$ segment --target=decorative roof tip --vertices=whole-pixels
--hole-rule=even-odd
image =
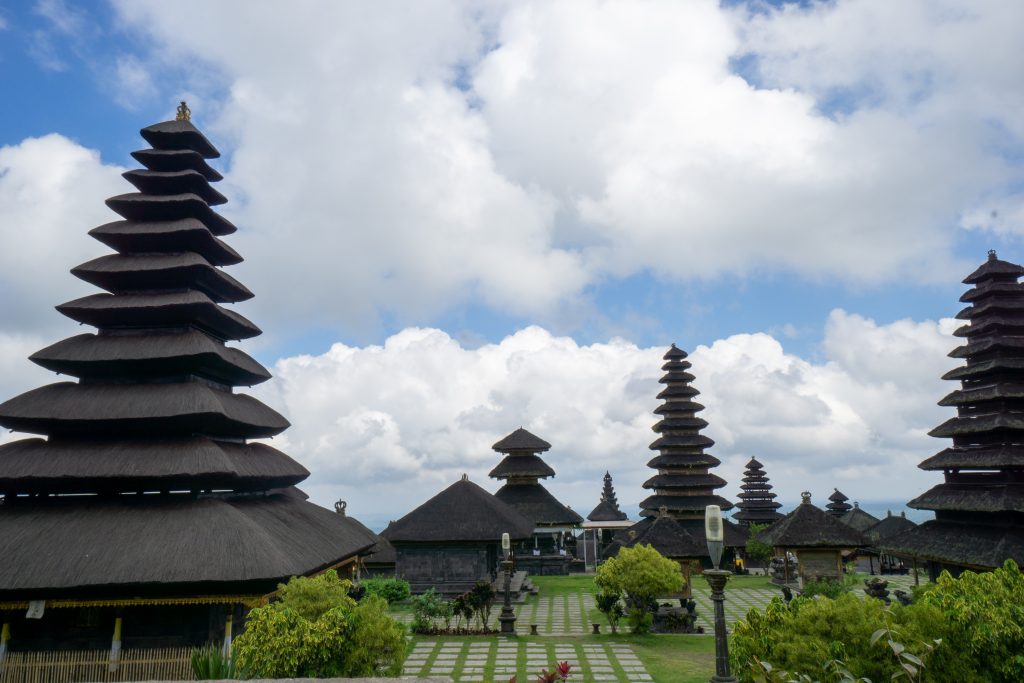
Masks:
[[[461,481],[469,481],[468,473],[463,473],[461,477]]]
[[[905,519],[906,517],[906,513],[905,511],[901,511],[901,517]]]
[[[811,504],[811,494],[808,490],[801,493],[801,504]]]
[[[187,104],[186,101],[182,100],[177,108],[176,113],[176,121],[190,121],[191,113],[190,109]]]
[[[855,509],[859,509],[859,503],[858,501],[854,501],[853,505]]]
[[[887,517],[892,517],[892,512],[891,510],[887,510]]]
[[[343,500],[337,500],[334,505],[336,513],[343,517],[347,515],[346,514],[347,502]]]
[[[988,255],[988,260],[991,261],[997,260],[997,253],[995,249],[991,249],[987,251]]]

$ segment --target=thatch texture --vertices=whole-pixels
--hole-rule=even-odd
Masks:
[[[290,577],[329,567],[341,558],[372,547],[373,541],[338,514],[286,494],[230,497],[152,496],[121,496],[113,499],[95,498],[38,499],[5,506],[0,523],[0,600],[61,594],[72,588],[107,595],[142,595],[179,590],[195,593],[197,585],[210,595],[246,587],[265,593]]]
[[[188,218],[183,220],[153,222],[117,221],[105,224],[92,229],[89,234],[102,243],[121,252],[130,253],[165,252],[179,250],[194,251],[215,266],[235,265],[244,259],[227,244],[213,235],[206,226],[196,219]]]
[[[125,219],[142,222],[161,220],[174,220],[192,218],[201,221],[215,236],[227,236],[238,230],[230,221],[213,211],[207,203],[199,196],[191,193],[168,195],[146,195],[139,193],[127,193],[106,199],[107,206]]]
[[[494,444],[491,449],[504,453],[509,453],[517,451],[524,451],[530,453],[535,453],[547,451],[552,445],[520,427]]]
[[[226,203],[227,199],[210,185],[204,175],[197,170],[191,169],[185,169],[169,172],[158,172],[147,170],[134,169],[126,172],[121,175],[144,194],[164,194],[169,195],[190,193],[198,196],[210,206],[220,205]]]
[[[158,123],[144,128],[140,131],[140,135],[154,148],[166,150],[192,150],[207,159],[218,158],[221,154],[204,135],[189,120],[176,120]]]
[[[861,532],[840,522],[836,517],[811,504],[808,496],[794,510],[758,535],[758,540],[774,547],[787,549],[810,548],[848,548],[867,547],[868,538]]]
[[[1024,530],[1018,525],[1000,525],[931,520],[920,525],[881,539],[876,543],[882,552],[898,556],[915,558],[943,564],[978,569],[988,569],[1000,566],[1009,558],[1024,566]]]
[[[173,439],[129,439],[71,440],[28,438],[0,445],[0,494],[75,493],[137,491],[162,491],[218,489],[245,491],[288,487],[304,480],[310,473],[289,456],[265,444],[217,441],[206,437],[195,436]]]
[[[503,533],[508,532],[513,540],[525,540],[532,535],[534,528],[533,522],[508,505],[467,479],[461,479],[442,491],[400,519],[391,524],[380,534],[392,543],[499,542]]]
[[[499,479],[505,479],[516,477],[546,478],[555,476],[554,470],[538,456],[534,454],[526,454],[524,455],[510,455],[506,457],[489,473],[488,477]]]
[[[81,384],[62,382],[31,390],[0,405],[0,425],[14,430],[42,434],[106,436],[113,433],[139,435],[205,434],[232,439],[263,438],[277,435],[290,425],[285,418],[255,398],[214,388],[198,382],[186,382],[159,384]]]
[[[623,521],[628,519],[628,516],[607,500],[601,500],[597,506],[587,515],[586,520],[595,522]]]
[[[165,289],[169,290],[191,288],[204,292],[210,299],[218,303],[245,301],[253,297],[252,292],[228,274],[214,267],[200,255],[194,252],[185,252],[176,254],[110,255],[97,258],[72,269],[72,274],[81,279],[113,293],[129,293],[133,291]]]
[[[835,517],[841,517],[851,510],[852,506],[847,501],[850,499],[836,488],[829,498],[829,502],[826,506],[827,511]]]
[[[855,503],[853,508],[838,519],[848,526],[862,532],[866,532],[878,523],[879,519],[866,512]]]
[[[567,525],[575,525],[583,522],[583,518],[578,514],[561,503],[542,485],[538,483],[520,484],[509,483],[500,488],[493,496],[515,509],[526,518],[532,521],[534,526]]]
[[[233,386],[250,386],[267,380],[272,376],[265,368],[241,350],[217,342],[196,329],[174,329],[158,333],[153,331],[114,335],[82,334],[60,341],[33,354],[29,359],[37,364],[52,371],[81,378],[133,379],[196,375]]]
[[[193,170],[199,173],[210,182],[216,182],[222,180],[223,176],[209,165],[200,153],[187,149],[144,149],[132,152],[131,156],[144,166],[151,171],[174,173],[184,170]]]

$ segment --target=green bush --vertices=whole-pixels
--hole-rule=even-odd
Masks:
[[[595,582],[601,593],[618,596],[624,595],[629,606],[628,619],[635,633],[646,633],[653,619],[653,612],[657,607],[656,597],[678,592],[683,588],[684,582],[678,563],[663,556],[650,545],[638,545],[631,548],[622,548],[617,555],[607,560],[598,567]]]
[[[932,589],[916,592],[917,600],[907,607],[885,605],[882,601],[862,599],[847,593],[834,600],[821,597],[815,599],[797,598],[788,606],[777,597],[763,610],[751,609],[746,618],[735,625],[731,651],[735,673],[744,683],[766,680],[758,668],[760,662],[769,663],[778,671],[798,672],[815,680],[835,680],[835,673],[827,671],[828,662],[841,661],[848,670],[875,681],[895,680],[893,676],[933,683],[1018,683],[1024,679],[1024,578],[1015,563],[1007,562],[1002,569],[980,574],[966,572],[956,580],[944,573]],[[907,672],[906,665],[916,666],[912,658],[927,659],[927,666],[914,677]],[[891,634],[881,640],[879,633]]]
[[[763,563],[767,563],[772,559],[774,552],[772,546],[757,540],[757,536],[763,531],[768,528],[769,524],[762,524],[752,523],[749,527],[748,539],[745,546],[745,551],[748,558],[759,561]]]
[[[595,599],[597,609],[605,615],[611,630],[613,634],[617,633],[617,626],[619,621],[624,615],[624,610],[620,599],[620,595],[616,593],[606,593],[602,591],[597,594]]]
[[[376,596],[369,596],[357,604],[349,595],[350,582],[339,579],[333,569],[319,576],[310,578],[294,578],[279,588],[279,600],[250,612],[245,631],[235,642],[234,652],[237,665],[250,676],[257,678],[320,677],[363,677],[383,674],[396,675],[400,672],[406,645],[403,627],[389,617],[386,601]]]
[[[411,592],[409,583],[403,579],[395,578],[372,578],[364,580],[360,584],[365,590],[365,595],[375,595],[381,597],[390,604],[404,600],[410,597]]]
[[[429,631],[438,628],[437,619],[442,618],[449,622],[453,616],[448,603],[439,595],[435,589],[431,588],[423,593],[413,597],[411,601],[413,613],[412,630],[417,633]]]
[[[207,645],[194,649],[191,654],[190,661],[195,680],[211,680],[234,679],[238,677],[233,659],[225,656],[221,645],[216,643],[208,643]]]
[[[850,592],[855,584],[855,577],[848,577],[842,581],[826,578],[805,582],[801,595],[808,598],[820,595],[832,599],[836,599],[842,595]]]

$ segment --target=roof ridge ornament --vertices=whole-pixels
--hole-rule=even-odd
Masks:
[[[183,99],[178,106],[176,112],[176,121],[190,121],[191,113],[190,109],[187,104]]]
[[[988,255],[988,260],[991,261],[997,260],[997,253],[995,249],[989,249],[987,253]]]
[[[801,493],[801,504],[811,504],[811,494],[808,490]]]

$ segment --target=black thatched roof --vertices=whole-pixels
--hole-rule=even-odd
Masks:
[[[829,513],[837,517],[841,517],[853,508],[847,501],[850,499],[836,488],[833,493],[829,496],[829,503],[825,506]]]
[[[547,451],[552,445],[520,427],[508,435],[497,442],[492,446],[493,450],[504,453],[509,453],[517,451],[525,451],[531,453],[535,453]]]
[[[821,548],[848,548],[865,547],[869,544],[867,537],[859,531],[842,523],[834,516],[811,504],[809,495],[806,495],[802,503],[794,510],[758,535],[758,540],[774,547],[791,549],[816,547]]]
[[[307,478],[310,473],[289,456],[265,444],[224,442],[198,436],[163,440],[147,438],[108,440],[72,440],[27,438],[0,445],[0,494],[81,493],[133,491],[195,491],[228,488],[238,491],[266,490],[291,486]]]
[[[909,502],[910,507],[935,511],[937,519],[886,540],[894,554],[911,555],[946,563],[975,567],[996,567],[1005,559],[977,546],[983,538],[993,539],[1004,552],[1016,552],[1014,531],[1006,531],[1008,523],[1024,512],[1024,486],[1018,472],[1024,460],[1024,287],[1017,281],[1024,273],[1022,266],[1001,260],[991,250],[986,261],[963,281],[973,287],[960,298],[970,304],[956,316],[970,322],[953,332],[967,341],[948,355],[966,360],[966,365],[945,374],[943,378],[960,382],[961,387],[944,397],[938,404],[957,408],[957,415],[930,431],[931,436],[952,439],[952,445],[921,463],[922,469],[944,471],[944,481]]]
[[[145,335],[109,335],[81,334],[58,342],[33,354],[29,359],[45,368],[58,373],[91,380],[104,379],[121,381],[146,377],[160,378],[168,376],[201,376],[227,385],[250,386],[269,380],[271,375],[265,368],[241,350],[228,347],[195,329],[175,329]]]
[[[57,307],[70,318],[99,328],[98,333],[79,335],[47,347],[31,358],[41,366],[82,379],[37,388],[0,404],[0,426],[48,436],[0,445],[0,596],[37,599],[49,597],[167,595],[272,590],[278,581],[340,563],[373,545],[372,535],[357,522],[308,503],[294,486],[309,473],[284,453],[246,439],[274,436],[289,426],[285,418],[253,397],[235,393],[234,387],[264,382],[270,374],[249,356],[223,342],[261,333],[253,323],[223,305],[253,296],[246,287],[217,267],[241,262],[239,254],[218,238],[237,229],[210,207],[226,200],[208,184],[221,178],[205,161],[218,153],[188,120],[153,125],[142,132],[155,148],[133,154],[148,168],[124,175],[140,191],[111,198],[107,205],[126,219],[95,228],[90,234],[119,253],[83,263],[72,274],[111,292],[86,297]]]
[[[917,526],[914,522],[906,518],[905,513],[898,515],[893,515],[890,510],[886,517],[878,521],[864,532],[870,538],[874,545],[877,545],[885,540],[898,535]]]
[[[496,542],[500,542],[503,533],[507,532],[514,540],[524,540],[533,535],[534,523],[508,505],[467,479],[461,479],[442,491],[400,519],[390,524],[381,535],[392,543]]]
[[[546,478],[555,476],[554,470],[535,454],[526,454],[524,455],[508,455],[489,473],[489,477],[497,479],[506,479],[516,477]]]
[[[641,502],[642,516],[651,518],[664,506],[672,517],[688,519],[703,519],[705,505],[715,504],[726,510],[733,508],[732,502],[714,493],[726,484],[725,480],[711,473],[708,469],[721,464],[719,460],[703,451],[714,444],[713,440],[701,434],[700,430],[707,426],[707,422],[695,414],[704,408],[692,399],[700,393],[689,384],[695,377],[688,371],[692,364],[684,358],[688,355],[673,344],[663,357],[665,374],[658,380],[665,387],[656,397],[664,403],[654,411],[661,419],[651,427],[660,436],[649,446],[660,454],[649,461],[648,466],[658,471],[643,485],[656,493]]]
[[[624,542],[625,547],[634,547],[638,545],[649,545],[663,555],[673,559],[689,559],[706,557],[709,552],[705,536],[691,533],[694,529],[687,529],[675,519],[666,515],[645,518],[629,529],[636,534],[627,534],[628,540]]]
[[[623,521],[627,519],[627,515],[621,511],[618,505],[617,498],[610,473],[607,470],[603,479],[603,485],[601,499],[599,503],[586,518],[590,521],[598,522],[611,521]]]
[[[514,508],[536,526],[555,525],[573,525],[582,523],[583,519],[580,515],[562,504],[539,483],[520,484],[508,483],[500,488],[494,495],[503,502]]]
[[[939,562],[945,564],[983,569],[1001,566],[1008,558],[1024,566],[1024,530],[1019,526],[1013,526],[967,523],[939,520],[931,520],[902,532],[880,539],[877,544],[881,551],[889,554]]]
[[[369,568],[380,567],[389,565],[393,567],[397,559],[397,555],[394,546],[387,539],[382,536],[375,534],[377,540],[370,553],[366,555],[363,561],[365,566]]]
[[[879,522],[877,518],[861,509],[855,502],[854,507],[839,518],[841,522],[861,532],[865,532]]]
[[[268,592],[290,577],[316,571],[372,546],[372,540],[342,517],[291,494],[204,497],[146,495],[109,498],[45,498],[5,505],[0,521],[0,600],[35,599],[67,594],[73,588],[78,595],[131,596],[203,591],[208,594],[239,591]]]

